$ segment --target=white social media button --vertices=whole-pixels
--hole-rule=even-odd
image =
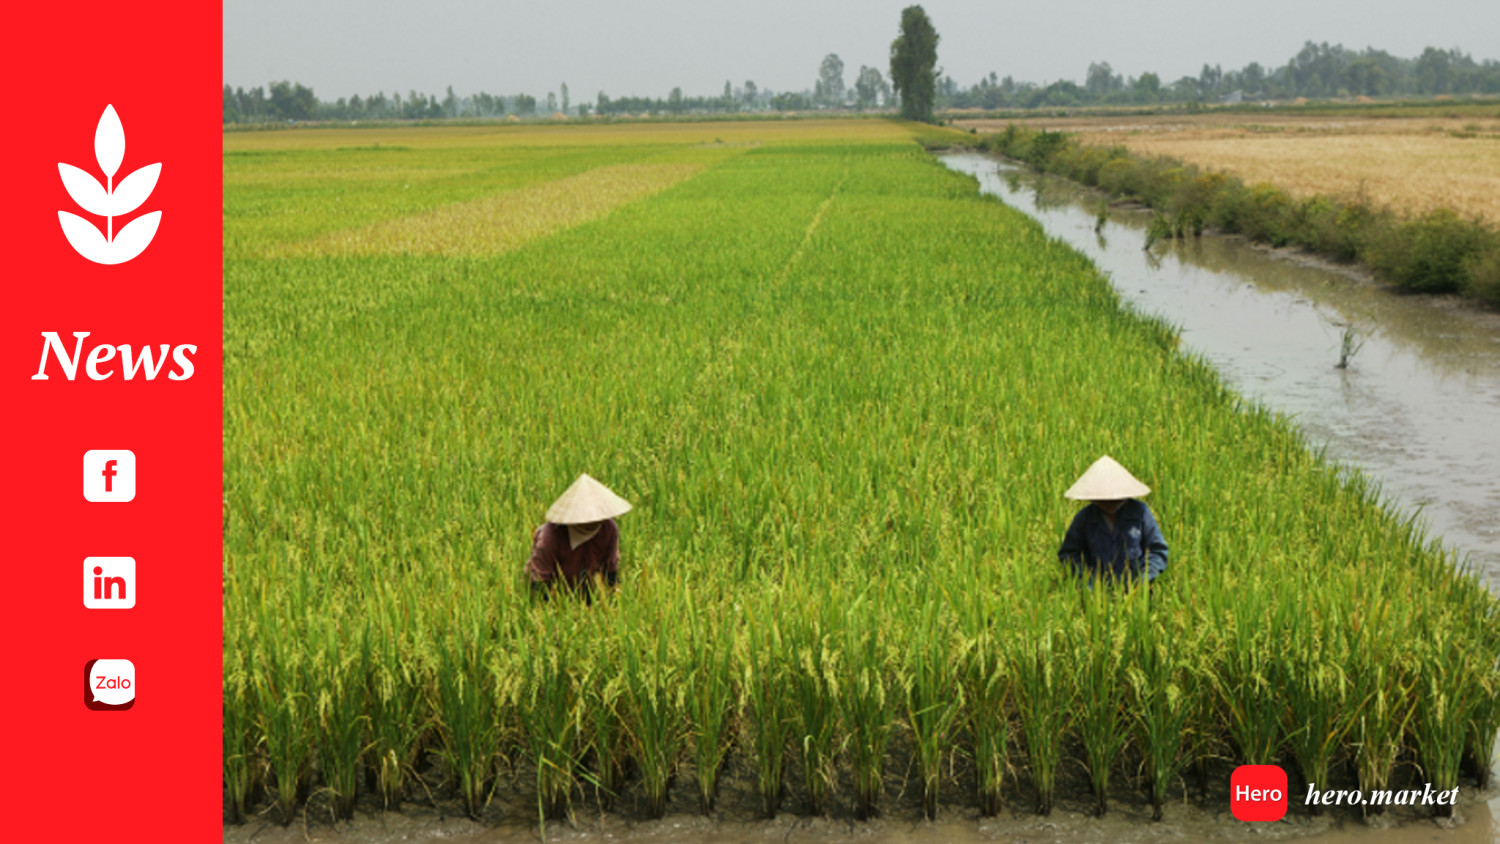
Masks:
[[[135,497],[136,465],[134,452],[127,450],[90,450],[85,453],[83,463],[83,487],[85,499],[92,502],[129,502]]]
[[[136,561],[130,557],[89,557],[84,560],[83,572],[84,585],[83,602],[85,607],[92,609],[128,609],[135,606],[136,596]]]

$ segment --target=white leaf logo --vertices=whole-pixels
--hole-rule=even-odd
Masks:
[[[114,176],[124,159],[125,137],[122,124],[113,106],[109,104],[101,116],[96,129],[94,146],[97,164],[106,177],[104,185],[86,171],[65,163],[58,163],[59,175],[70,197],[87,213],[106,218],[106,228],[102,233],[95,224],[77,215],[64,211],[58,211],[59,222],[68,241],[79,254],[92,262],[108,265],[124,263],[138,256],[152,241],[160,223],[161,211],[144,214],[126,224],[118,233],[114,232],[113,217],[131,214],[149,198],[159,178],[162,164],[155,163],[132,172],[115,185]]]
[[[122,123],[112,106],[108,104],[96,127],[95,142],[95,150],[97,163],[108,178],[112,178],[123,160],[125,141]]]

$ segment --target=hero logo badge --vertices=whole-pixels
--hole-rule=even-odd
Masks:
[[[114,219],[132,213],[150,197],[160,175],[162,163],[154,163],[134,171],[115,184],[114,177],[124,159],[125,137],[121,122],[113,106],[109,105],[102,114],[96,128],[94,143],[96,161],[105,178],[103,184],[89,172],[65,163],[57,164],[65,188],[74,202],[89,214],[105,218],[106,225],[102,233],[96,224],[70,212],[58,211],[58,218],[67,240],[80,255],[92,262],[107,265],[122,264],[138,256],[152,241],[160,223],[161,211],[155,211],[138,216],[114,232]]]

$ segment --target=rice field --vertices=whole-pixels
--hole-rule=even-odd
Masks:
[[[1441,790],[1484,778],[1500,716],[1500,619],[1495,598],[1369,484],[1308,452],[1291,423],[1232,395],[1204,363],[1180,354],[1171,328],[1128,312],[1088,261],[929,157],[906,125],[880,121],[231,132],[225,136],[224,778],[229,819],[327,817],[430,801],[486,818],[502,803],[542,821],[602,810],[641,818],[689,808],[714,814],[724,771],[750,772],[760,813],[876,815],[917,794],[923,811],[1049,811],[1056,802],[1144,800],[1168,816],[1179,799],[1227,800],[1224,762],[1280,763],[1304,778],[1375,789],[1417,774]],[[1155,490],[1149,500],[1171,545],[1171,566],[1151,591],[1088,590],[1067,578],[1054,555],[1075,507],[1061,493],[1101,453],[1112,454]],[[521,570],[545,508],[582,471],[596,476],[635,505],[621,520],[621,589],[598,603],[532,602]]]
[[[1500,114],[1493,110],[1464,117],[1417,117],[1383,118],[1325,115],[1290,115],[1280,111],[1264,115],[1242,113],[1170,117],[1108,117],[1026,121],[1026,125],[1067,129],[1088,144],[1125,147],[1136,154],[1167,157],[1234,174],[1249,183],[1268,182],[1300,198],[1321,194],[1346,200],[1356,199],[1412,217],[1439,209],[1450,209],[1467,218],[1500,219]],[[995,121],[972,122],[990,127]]]

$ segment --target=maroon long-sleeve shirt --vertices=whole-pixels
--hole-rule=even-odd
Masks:
[[[617,578],[619,558],[618,529],[615,521],[611,519],[603,522],[595,535],[576,548],[571,548],[567,526],[548,522],[538,527],[534,533],[532,554],[525,568],[532,583],[548,583],[560,577],[570,587],[579,587],[588,575],[597,575],[611,583]]]

